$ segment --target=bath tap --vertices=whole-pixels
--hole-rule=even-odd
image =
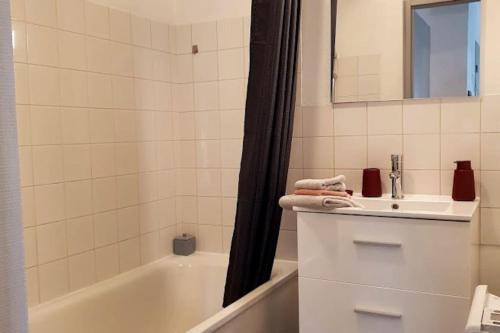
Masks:
[[[392,170],[389,176],[391,180],[392,184],[392,198],[397,199],[401,199],[404,197],[403,190],[403,156],[400,154],[392,154],[391,157],[392,166]]]

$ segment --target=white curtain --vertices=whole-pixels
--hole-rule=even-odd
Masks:
[[[20,200],[20,187],[18,167],[17,132],[16,123],[14,83],[10,12],[10,5],[9,0],[0,0],[0,333],[27,333],[27,318],[22,231]]]

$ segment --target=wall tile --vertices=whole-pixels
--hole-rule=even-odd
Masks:
[[[218,69],[219,71],[218,76],[220,80],[243,78],[244,76],[244,48],[235,48],[237,49],[223,50],[219,51],[218,56]]]
[[[69,146],[63,146],[64,181],[70,181],[88,179],[91,177],[90,151],[90,147],[87,145],[73,145]]]
[[[216,81],[210,82],[196,83],[194,86],[194,105],[196,111],[215,110],[218,108],[218,85]]]
[[[500,207],[500,172],[496,171],[482,171],[480,177],[481,175],[481,207],[485,207],[494,208]]]
[[[119,241],[121,241],[135,237],[139,235],[139,210],[138,206],[132,206],[118,210],[117,214],[118,230],[118,237]]]
[[[303,107],[302,110],[303,121],[302,126],[303,136],[310,137],[329,136],[333,136],[333,130],[334,116],[331,107]]]
[[[86,7],[86,30],[87,34],[95,37],[104,38],[109,38],[110,27],[109,24],[109,9],[103,6],[86,1],[85,5]]]
[[[348,103],[344,104],[336,104],[334,107],[334,133],[336,136],[355,135],[366,135],[367,131],[367,108],[365,103]]]
[[[34,191],[33,187],[22,187],[21,190],[21,197],[22,213],[23,227],[31,227],[36,225],[35,210],[34,195]]]
[[[480,169],[480,134],[450,134],[441,136],[441,168],[444,169],[451,170],[455,169],[454,161],[465,160],[471,160],[473,169]]]
[[[33,145],[52,144],[60,144],[62,131],[61,124],[61,111],[59,108],[51,107],[31,106],[31,136]]]
[[[192,45],[198,45],[199,52],[213,51],[217,49],[217,26],[216,22],[207,22],[201,23],[193,24],[192,29]]]
[[[169,52],[169,27],[166,23],[158,22],[151,22],[152,48],[154,49],[161,50],[165,52]]]
[[[70,70],[60,70],[60,103],[66,106],[85,107],[88,103],[87,78],[87,74],[83,72]]]
[[[32,267],[37,265],[37,247],[36,232],[36,228],[25,228],[23,233],[24,243],[25,267],[27,268]]]
[[[28,104],[30,101],[30,82],[28,78],[28,72],[29,74],[28,66],[25,64],[14,63],[14,68],[15,82],[16,104]]]
[[[174,42],[175,40],[175,48],[173,53],[178,54],[186,54],[191,53],[192,49],[191,36],[192,32],[191,31],[191,25],[177,25],[174,29],[175,37]]]
[[[109,246],[98,249],[95,250],[96,279],[98,281],[100,281],[111,278],[119,273],[119,258],[118,245],[114,244]]]
[[[481,244],[488,245],[500,245],[500,209],[492,208],[482,208],[480,220],[481,220]]]
[[[497,267],[495,263],[497,263],[500,256],[500,247],[494,246],[481,246],[480,251],[480,280],[482,284],[488,285],[488,290],[491,290],[491,293],[496,293],[500,292],[500,287],[498,283],[500,280],[500,271]]]
[[[452,99],[443,101],[441,107],[442,112],[441,119],[441,129],[443,133],[464,133],[479,132],[480,128],[480,103],[479,99],[473,98],[469,98],[465,99]]]
[[[93,249],[94,245],[94,229],[91,216],[84,217],[73,219],[67,221],[67,230],[68,252],[69,255],[72,255],[84,252]]]
[[[57,25],[57,21],[56,0],[25,0],[26,10],[26,21],[33,23],[47,26],[56,27]]]
[[[108,178],[101,178],[92,180],[92,190],[93,212],[101,212],[111,210],[116,208],[116,181],[114,177]]]
[[[141,260],[140,255],[140,242],[139,238],[133,238],[119,243],[119,256],[120,272],[124,272],[132,269],[140,265]]]
[[[52,185],[35,186],[34,190],[35,200],[36,221],[38,225],[64,219],[65,215],[64,208],[64,184],[50,184]]]
[[[53,299],[66,293],[69,291],[69,284],[68,263],[67,259],[60,260],[43,265],[42,264],[39,268],[40,299],[41,302],[45,302],[49,300]]]
[[[192,57],[193,61],[193,78],[194,82],[216,81],[219,75],[218,68],[218,59],[217,52],[206,52],[197,54]]]
[[[57,15],[58,27],[61,29],[79,33],[85,33],[85,0],[57,0]]]
[[[79,34],[68,32],[63,31],[59,31],[58,38],[59,48],[60,66],[64,68],[68,68],[82,70],[87,70],[87,57],[86,44],[85,37]]]
[[[60,91],[59,72],[57,69],[46,67],[30,65],[29,70],[30,93],[31,103],[41,105],[58,105],[60,100]]]
[[[159,231],[154,231],[156,232],[149,233],[141,236],[141,263],[148,263],[153,261],[159,258],[160,256]]]
[[[440,168],[440,135],[435,135],[424,134],[420,135],[404,135],[404,169],[421,170],[436,170]]]
[[[68,262],[69,277],[70,285],[70,290],[77,290],[92,284],[96,281],[95,274],[95,255],[93,251],[89,251],[72,257],[69,257]]]
[[[36,231],[38,252],[38,262],[42,264],[65,257],[67,253],[66,238],[66,225],[64,221],[56,222],[40,226],[38,226]]]
[[[38,185],[41,184],[47,184],[61,182],[63,179],[63,156],[61,146],[35,146],[33,149],[33,167],[34,183]]]
[[[198,211],[203,213],[199,214],[198,221],[199,224],[220,225],[222,222],[222,203],[221,198],[209,197],[198,197]]]
[[[243,47],[243,18],[235,18],[233,19],[226,19],[218,21],[217,22],[218,49],[225,49]]]
[[[105,212],[94,215],[93,219],[94,221],[95,243],[95,247],[100,247],[112,244],[117,242],[118,238],[118,228],[116,212],[114,211],[108,211],[110,212]]]
[[[245,101],[245,84],[243,79],[239,79],[235,80],[229,80],[219,81],[219,106],[221,110],[238,109],[243,109]]]
[[[350,137],[335,137],[335,169],[361,169],[367,166],[367,136],[352,136]]]
[[[86,143],[90,143],[89,115],[89,111],[87,109],[75,108],[65,108],[62,113],[62,137],[63,143],[67,144]]]
[[[383,134],[402,134],[402,106],[401,102],[387,102],[385,103],[368,103],[368,135]]]
[[[334,164],[334,145],[332,137],[319,137],[317,138],[303,138],[303,154],[304,168],[333,168]]]
[[[56,66],[59,64],[58,41],[58,34],[57,30],[37,25],[29,24],[27,26],[27,39],[28,61],[33,64]]]
[[[87,215],[92,212],[92,188],[90,179],[85,181],[71,182],[65,183],[65,209],[66,217],[71,218]]]
[[[394,154],[402,153],[403,149],[403,139],[401,135],[382,135],[378,136],[368,136],[368,167],[373,168],[386,169],[390,168],[391,155]],[[404,167],[408,168],[407,163]]]
[[[500,134],[489,133],[487,134],[481,134],[481,170],[500,170],[500,166],[498,162],[500,159]]]
[[[17,124],[18,142],[20,146],[28,145],[32,144],[31,121],[31,110],[30,106],[24,105],[20,105],[16,107],[17,120]]]
[[[500,132],[500,96],[482,96],[481,111],[481,128],[482,132]]]
[[[26,283],[27,299],[28,307],[34,306],[40,303],[40,298],[39,284],[38,277],[38,270],[37,266],[32,268],[26,270]]]
[[[200,251],[217,252],[222,252],[222,228],[219,226],[204,225],[200,225],[198,230],[199,234],[199,238],[198,247]]]
[[[439,100],[405,100],[403,103],[403,132],[406,134],[432,134],[440,132],[441,110],[441,106]]]
[[[131,19],[130,14],[126,12],[113,9],[110,9],[109,16],[110,14],[110,22],[109,27],[110,39],[116,41],[124,43],[131,43]]]

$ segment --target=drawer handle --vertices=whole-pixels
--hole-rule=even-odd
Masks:
[[[359,239],[355,239],[354,238],[353,243],[357,245],[374,246],[393,247],[397,248],[401,248],[402,247],[402,243],[401,242],[381,241],[375,240]]]
[[[380,310],[369,309],[360,307],[355,307],[354,310],[355,313],[360,314],[370,315],[377,316],[385,317],[389,318],[396,319],[402,318],[402,314],[400,313],[390,311]]]

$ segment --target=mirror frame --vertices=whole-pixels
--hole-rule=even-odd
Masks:
[[[404,0],[403,27],[403,81],[403,95],[401,100],[416,99],[412,97],[412,42],[412,27],[413,25],[411,12],[412,7],[425,6],[438,6],[447,5],[451,3],[466,3],[478,1],[482,3],[482,0]],[[338,0],[331,0],[331,44],[330,93],[330,98],[333,104],[335,104],[334,80],[336,80],[334,67],[335,63],[336,55],[335,43],[336,39],[337,9]]]

